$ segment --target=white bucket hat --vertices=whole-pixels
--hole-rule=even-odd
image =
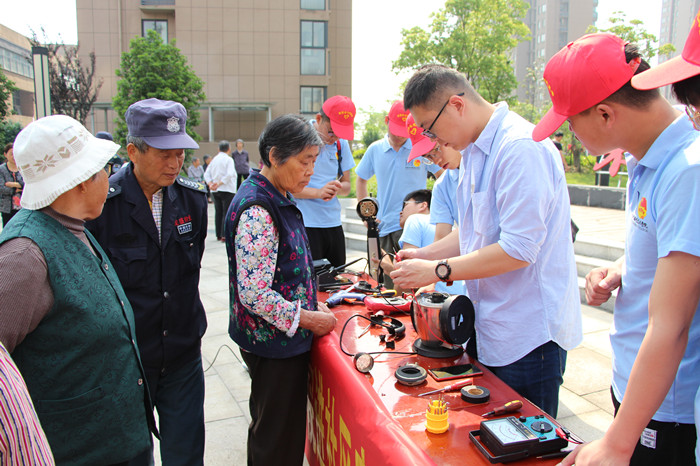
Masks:
[[[53,115],[42,118],[31,123],[19,133],[14,144],[15,160],[25,182],[25,186],[21,198],[21,206],[26,209],[37,210],[50,205],[59,196],[85,181],[104,168],[111,157],[116,153],[120,146],[112,142],[94,137],[82,124],[70,117],[63,115]]]

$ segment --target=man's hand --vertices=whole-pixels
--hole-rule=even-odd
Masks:
[[[435,283],[438,279],[435,273],[435,269],[437,265],[437,261],[431,261],[416,259],[407,259],[403,259],[396,263],[396,269],[389,275],[395,284],[405,289],[412,288],[416,288]]]
[[[342,186],[341,182],[337,180],[332,180],[322,187],[318,189],[318,197],[324,201],[328,201],[335,197]]]
[[[403,249],[397,252],[396,256],[396,262],[412,259],[418,259],[422,258],[419,251],[420,248],[411,248],[407,249]]]
[[[606,466],[625,466],[629,465],[631,454],[626,454],[608,446],[603,438],[584,445],[579,445],[568,455],[564,459],[558,466],[583,466],[587,465]]]
[[[601,267],[591,270],[586,277],[586,297],[588,305],[598,306],[607,301],[612,296],[612,291],[621,285],[621,275],[620,264],[616,263],[608,267]]]

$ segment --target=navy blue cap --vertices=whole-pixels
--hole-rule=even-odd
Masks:
[[[104,131],[99,131],[95,136],[96,138],[106,140],[113,141],[113,137],[110,132]]]
[[[198,149],[199,145],[185,131],[187,118],[187,114],[183,105],[176,102],[151,98],[134,103],[126,110],[125,117],[129,135],[143,139],[149,146],[159,149]]]

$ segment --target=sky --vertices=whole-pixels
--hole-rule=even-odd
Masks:
[[[419,26],[427,29],[430,23],[430,13],[444,7],[444,0],[353,0],[353,55],[352,98],[358,108],[366,110],[372,107],[376,110],[388,110],[389,103],[400,96],[399,87],[411,74],[405,73],[397,76],[391,69],[391,63],[398,58],[401,51],[401,30]],[[43,26],[49,40],[58,40],[59,34],[65,43],[77,43],[76,11],[75,0],[0,0],[0,23],[25,35],[31,35],[32,29],[38,33]],[[612,13],[616,11],[624,11],[629,19],[639,19],[643,22],[647,30],[659,37],[661,0],[598,0],[598,28],[605,28]]]

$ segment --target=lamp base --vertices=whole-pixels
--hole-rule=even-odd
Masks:
[[[433,358],[450,358],[460,356],[464,351],[463,347],[459,345],[454,345],[451,347],[446,347],[442,345],[438,346],[435,346],[424,343],[421,339],[416,339],[413,344],[413,350],[417,353],[422,356]]]

